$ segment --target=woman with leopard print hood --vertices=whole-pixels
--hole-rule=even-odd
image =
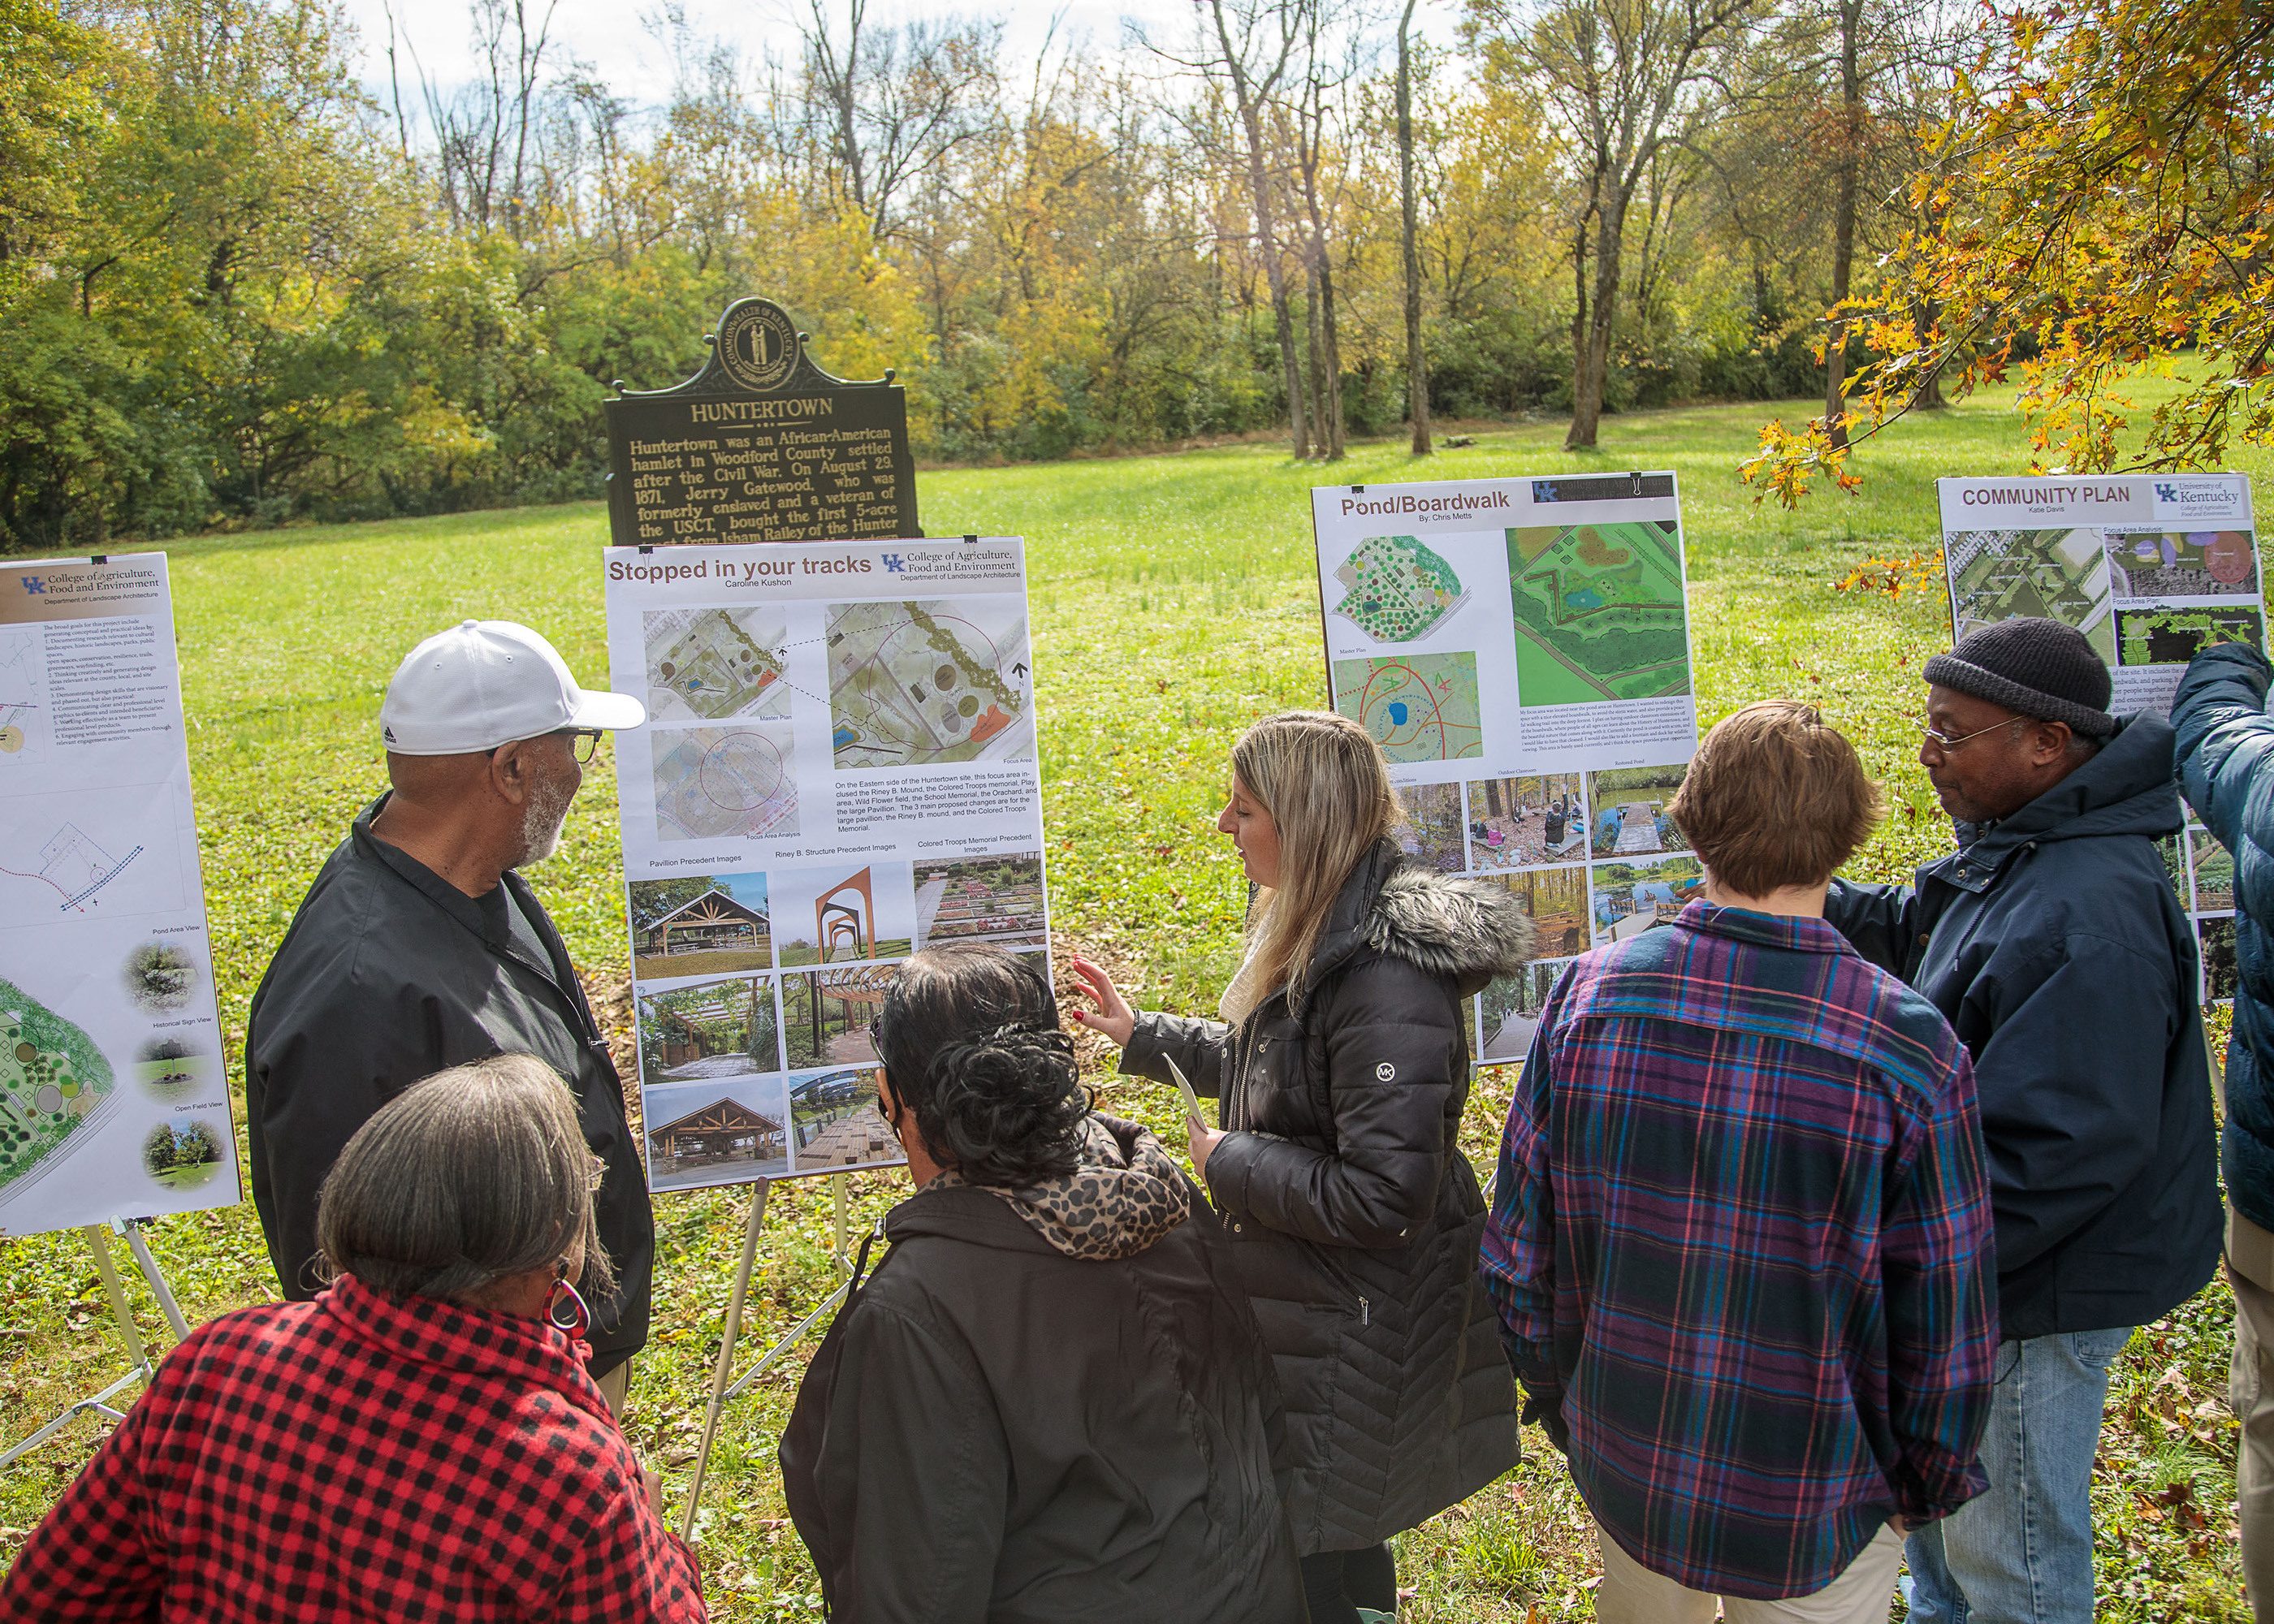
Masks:
[[[858,1283],[809,1365],[779,1450],[791,1513],[821,1576],[828,1617],[866,1624],[1042,1624],[1178,1618],[1213,1624],[1302,1624],[1301,1576],[1274,1470],[1282,1424],[1273,1374],[1216,1217],[1149,1132],[1090,1110],[1040,961],[978,946],[918,953],[890,985],[874,1033],[885,1068],[879,1103],[905,1148],[917,1192],[886,1215],[891,1250],[865,1285]]]
[[[1356,722],[1333,713],[1291,712],[1261,720],[1234,747],[1230,801],[1216,826],[1233,838],[1255,890],[1246,959],[1223,996],[1220,1022],[1133,1011],[1098,966],[1073,961],[1099,1006],[1075,1017],[1123,1045],[1122,1071],[1168,1082],[1171,1061],[1220,1103],[1218,1128],[1192,1124],[1190,1153],[1218,1210],[1278,1373],[1288,1418],[1289,1509],[1314,1624],[1353,1624],[1394,1614],[1397,1583],[1387,1539],[1489,1484],[1517,1461],[1516,1391],[1477,1266],[1487,1207],[1457,1138],[1471,1073],[1465,1001],[1525,959],[1532,922],[1504,887],[1444,877],[1406,863],[1390,836],[1397,811],[1381,749]]]

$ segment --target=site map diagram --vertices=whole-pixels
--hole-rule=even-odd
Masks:
[[[48,1160],[91,1116],[112,1090],[113,1076],[108,1063],[83,1030],[51,1012],[16,985],[0,979],[0,1191]]]
[[[1691,692],[1683,578],[1677,527],[1672,522],[1631,522],[1517,529],[1505,532],[1514,612],[1520,703],[1524,707],[1679,695]]]
[[[2112,581],[2119,597],[2135,600],[2256,595],[2259,588],[2255,538],[2250,530],[2187,531],[2111,530],[2105,533],[2105,550],[2112,567]]]
[[[22,753],[30,740],[29,722],[36,703],[32,695],[32,636],[26,633],[0,633],[0,758]]]
[[[1442,558],[1412,536],[1370,538],[1361,542],[1335,572],[1336,579],[1349,590],[1332,611],[1351,621],[1374,641],[1385,643],[1411,642],[1431,631],[1468,601],[1468,595],[1454,568]]]
[[[2082,632],[2104,664],[2117,665],[2116,633],[2112,613],[2111,572],[2099,529],[1959,531],[1946,537],[1946,555],[1958,639],[2012,617],[2050,617]]]
[[[788,715],[788,688],[782,680],[786,622],[779,609],[728,609],[703,607],[651,612],[642,617],[650,713],[655,720],[719,720],[740,717],[781,718]]]
[[[651,774],[658,838],[669,840],[792,836],[799,832],[797,786],[793,771],[792,729],[787,721],[763,721],[719,728],[705,727],[657,734]]]
[[[953,599],[832,605],[827,636],[834,765],[840,770],[893,768],[977,761],[1027,761],[1034,756],[1035,731],[1027,688],[1028,637],[1023,599],[988,595]]]
[[[2121,667],[2187,664],[2205,645],[2223,642],[2238,642],[2263,650],[2265,642],[2261,612],[2255,608],[2161,607],[2148,609],[2120,609],[2117,613],[2119,663]]]
[[[1337,710],[1359,722],[1392,763],[1407,763],[1480,758],[1483,753],[1475,655],[1465,652],[1335,661],[1331,668]]]

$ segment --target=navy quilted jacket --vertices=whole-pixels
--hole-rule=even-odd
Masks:
[[[2234,857],[2237,909],[2236,947],[2240,984],[2226,1068],[2226,1116],[2221,1158],[2229,1199],[2237,1209],[2259,1226],[2274,1230],[2274,718],[2263,714],[2270,668],[2258,651],[2236,643],[2207,648],[2193,660],[2180,688],[2172,710],[2181,792],[2208,828]]]

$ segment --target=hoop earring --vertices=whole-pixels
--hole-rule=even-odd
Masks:
[[[572,1341],[584,1339],[591,1322],[588,1306],[572,1284],[564,1277],[556,1280],[548,1294],[545,1310],[545,1319],[553,1327],[567,1334]],[[573,1313],[566,1324],[559,1318],[560,1298],[564,1292]]]

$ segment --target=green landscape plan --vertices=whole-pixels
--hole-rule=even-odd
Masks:
[[[1430,631],[1467,601],[1467,594],[1452,566],[1411,535],[1367,538],[1335,572],[1336,579],[1349,590],[1332,612],[1352,621],[1374,640],[1386,643],[1411,642]]]
[[[1510,529],[1505,540],[1514,609],[1520,700],[1523,707],[1686,695],[1691,687],[1679,531],[1671,522],[1639,522]]]

